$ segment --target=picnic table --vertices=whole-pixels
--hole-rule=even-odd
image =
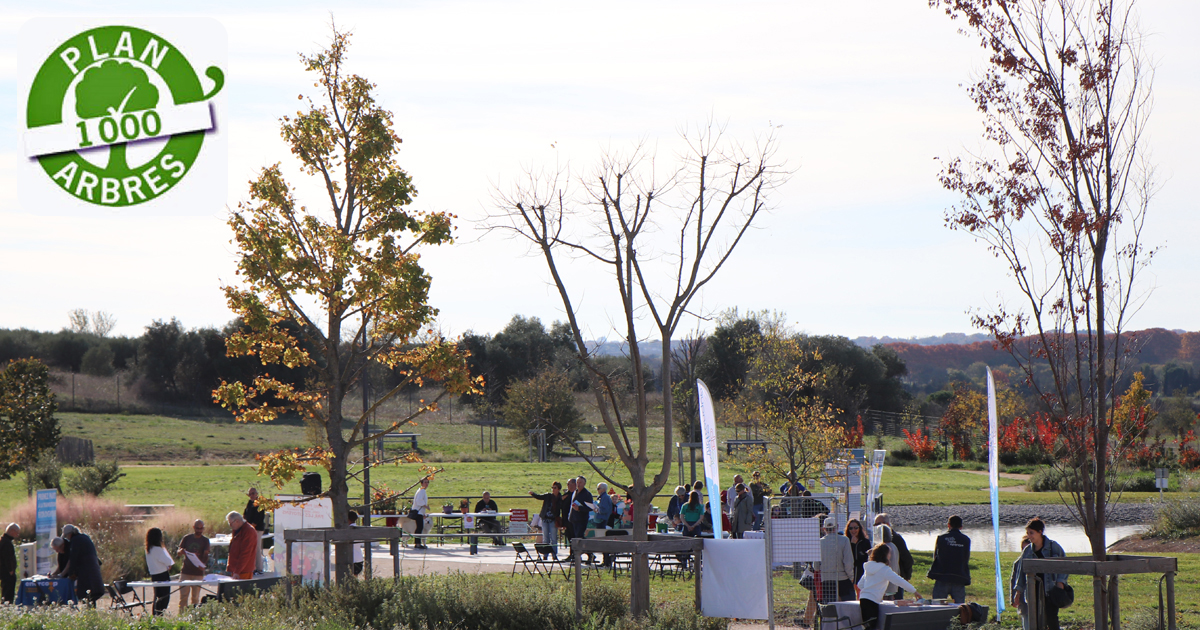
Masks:
[[[257,574],[252,579],[240,580],[217,574],[210,574],[199,580],[183,580],[181,574],[172,580],[164,582],[144,581],[127,582],[127,586],[141,590],[140,596],[141,600],[148,603],[153,602],[153,595],[147,598],[146,588],[170,587],[173,595],[183,586],[198,586],[206,593],[205,597],[214,597],[222,601],[244,593],[266,590],[276,585],[282,577],[276,573]]]

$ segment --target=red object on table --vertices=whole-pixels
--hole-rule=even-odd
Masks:
[[[512,509],[510,512],[510,522],[528,522],[529,518],[528,514],[528,510],[524,509]]]
[[[399,516],[389,516],[385,518],[385,525],[389,527],[393,527],[397,525],[399,520]]]

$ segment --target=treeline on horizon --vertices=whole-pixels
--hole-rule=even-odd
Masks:
[[[17,358],[35,357],[59,372],[118,378],[144,400],[159,404],[215,410],[210,393],[222,381],[249,380],[265,371],[254,357],[230,358],[225,354],[225,338],[242,325],[236,320],[219,329],[207,327],[189,329],[176,319],[154,321],[140,337],[111,336],[65,329],[54,333],[22,329],[0,329],[0,365]],[[858,341],[838,336],[816,336],[792,333],[821,354],[820,362],[806,368],[825,372],[829,384],[822,396],[843,413],[838,414],[844,422],[867,410],[940,417],[952,383],[982,384],[985,365],[993,367],[1019,387],[1012,357],[989,342],[931,345],[892,343],[863,347]],[[516,316],[496,334],[467,332],[459,342],[472,353],[471,371],[485,378],[484,394],[463,399],[481,416],[491,415],[503,405],[507,387],[550,368],[564,372],[574,391],[587,391],[590,381],[574,354],[574,344],[565,324],[556,321],[548,328],[536,317]],[[1191,395],[1200,389],[1200,334],[1151,329],[1130,334],[1137,349],[1123,379],[1140,370],[1145,376],[1145,387],[1156,395]],[[675,354],[690,344],[694,353],[692,370],[720,398],[733,398],[746,375],[745,339],[761,333],[756,315],[741,317],[731,310],[705,339],[678,341]],[[621,383],[632,386],[629,358],[621,353],[599,357],[600,365]],[[372,392],[386,391],[401,382],[403,365],[391,370],[377,365],[370,372]],[[648,389],[661,392],[661,355],[644,356],[643,373]],[[275,367],[271,375],[300,386],[309,376],[304,368],[287,369]],[[611,352],[614,343],[592,345],[591,351]],[[676,382],[685,370],[676,355]]]

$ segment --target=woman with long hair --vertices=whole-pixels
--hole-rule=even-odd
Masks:
[[[885,543],[878,543],[870,552],[869,561],[864,564],[864,572],[857,584],[860,590],[859,597],[861,617],[867,629],[879,627],[879,605],[884,599],[884,594],[888,587],[893,584],[913,592],[915,598],[922,598],[913,585],[893,571],[889,565],[890,548]]]
[[[698,491],[694,490],[690,493],[688,501],[681,509],[680,515],[682,522],[682,532],[683,536],[697,537],[701,536],[704,515],[705,511]]]
[[[158,528],[151,528],[146,532],[145,543],[146,560],[151,580],[155,582],[170,582],[170,570],[174,567],[174,562],[164,545],[164,538],[162,530]],[[168,606],[172,589],[168,586],[154,588],[153,615],[162,615]]]
[[[1045,523],[1039,518],[1035,517],[1027,523],[1026,530],[1030,545],[1024,548],[1014,568],[1018,575],[1015,587],[1014,603],[1019,607],[1027,608],[1029,599],[1026,595],[1027,585],[1026,576],[1021,569],[1023,561],[1027,559],[1061,558],[1065,556],[1065,552],[1059,544],[1044,535]],[[1058,615],[1059,608],[1049,594],[1056,589],[1067,589],[1068,574],[1042,574],[1043,580],[1044,596],[1043,614],[1047,630],[1060,630]]]
[[[866,533],[860,521],[852,518],[847,521],[844,531],[845,536],[849,539],[852,553],[854,559],[855,571],[853,578],[856,583],[862,577],[864,564],[868,561],[871,548],[870,542],[866,537]]]

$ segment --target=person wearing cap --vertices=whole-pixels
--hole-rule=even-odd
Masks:
[[[836,520],[831,516],[824,520],[823,535],[820,540],[821,560],[820,571],[823,584],[823,602],[854,600],[855,595],[853,580],[855,573],[854,558],[849,539],[839,533]]]
[[[971,584],[969,564],[971,545],[970,538],[961,533],[962,519],[957,514],[948,518],[948,532],[937,537],[932,564],[927,574],[928,578],[934,580],[932,591],[933,600],[952,596],[954,603],[961,604],[965,602],[965,587]]]

